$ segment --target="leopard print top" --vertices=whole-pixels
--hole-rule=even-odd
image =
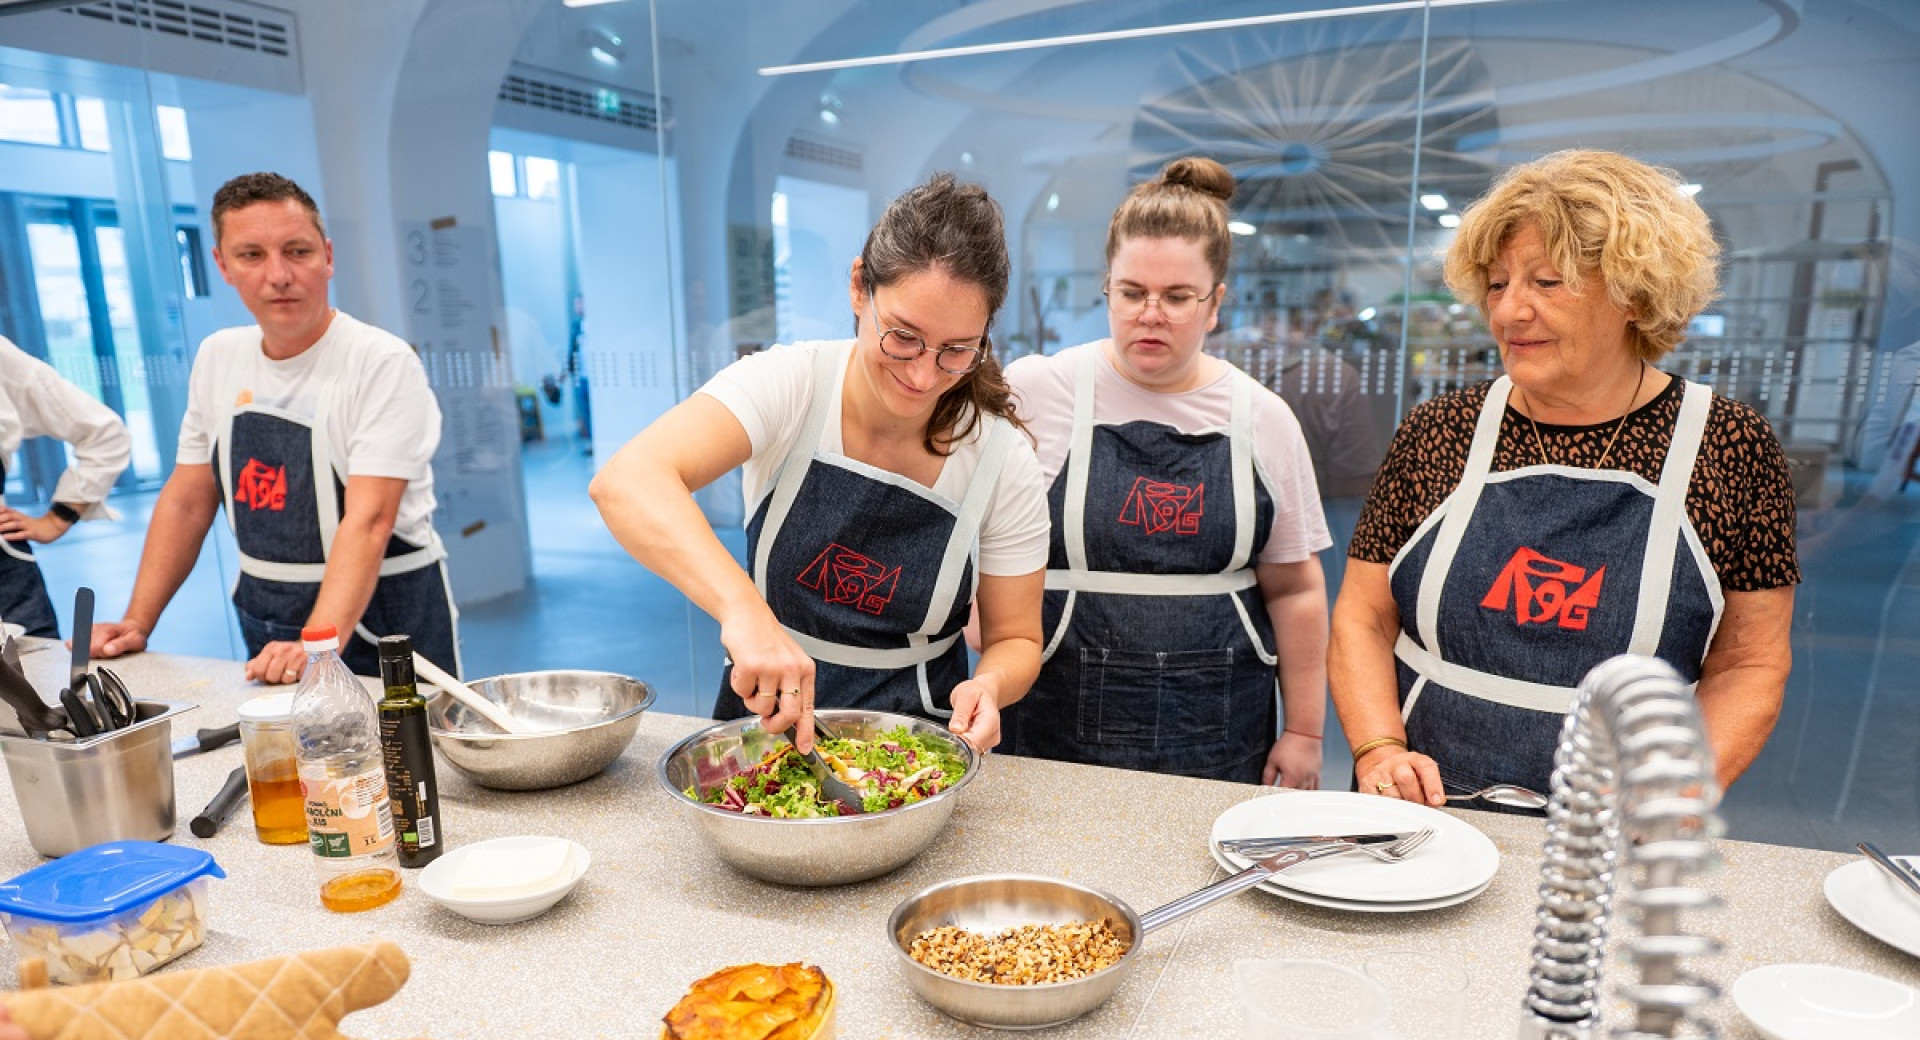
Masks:
[[[1686,498],[1687,512],[1726,591],[1755,591],[1797,584],[1802,580],[1795,548],[1796,502],[1785,455],[1766,420],[1752,407],[1715,394]],[[1437,397],[1416,407],[1398,428],[1360,515],[1348,553],[1351,558],[1387,565],[1459,482],[1489,382]],[[1684,383],[1675,377],[1660,394],[1628,416],[1607,463],[1657,483],[1680,406]],[[1617,420],[1591,426],[1539,425],[1539,436],[1547,457],[1557,464],[1593,467],[1601,458]],[[1492,469],[1500,473],[1540,462],[1529,419],[1509,406],[1499,432]]]

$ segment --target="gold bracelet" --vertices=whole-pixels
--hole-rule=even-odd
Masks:
[[[1356,747],[1352,751],[1353,760],[1357,762],[1360,758],[1370,751],[1389,744],[1397,745],[1403,750],[1407,749],[1406,741],[1401,738],[1389,736],[1385,736],[1370,740]]]

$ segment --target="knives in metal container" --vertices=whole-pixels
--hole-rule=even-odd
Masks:
[[[1871,860],[1894,878],[1902,885],[1916,896],[1920,896],[1920,873],[1911,866],[1894,859],[1869,842],[1859,842],[1856,847]]]
[[[236,741],[239,736],[237,722],[222,727],[198,729],[195,733],[178,738],[171,743],[172,756],[177,759],[217,748]]]
[[[190,830],[196,836],[204,839],[213,837],[248,794],[245,766],[234,768],[221,789],[203,811],[190,821]]]

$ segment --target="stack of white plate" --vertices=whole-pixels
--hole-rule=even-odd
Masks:
[[[1356,851],[1302,863],[1272,876],[1257,887],[1288,899],[1324,907],[1365,912],[1413,912],[1455,905],[1474,898],[1489,887],[1499,867],[1499,853],[1490,839],[1466,821],[1435,809],[1402,800],[1343,792],[1300,792],[1275,794],[1240,803],[1223,813],[1214,823],[1209,843],[1215,860],[1234,872],[1252,865],[1253,859],[1220,848],[1223,840],[1298,835],[1332,835],[1410,831],[1433,827],[1435,836],[1398,863],[1387,863]]]
[[[1862,931],[1906,953],[1920,958],[1920,898],[1909,892],[1873,863],[1865,859],[1855,859],[1832,871],[1825,879],[1824,892],[1833,908]],[[1913,857],[1902,857],[1915,863]]]

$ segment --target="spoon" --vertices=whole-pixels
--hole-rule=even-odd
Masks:
[[[1501,805],[1532,810],[1544,810],[1550,802],[1546,796],[1532,790],[1509,784],[1493,784],[1472,793],[1445,796],[1447,801],[1461,801],[1482,800]]]
[[[501,706],[480,695],[416,651],[413,656],[416,673],[486,719],[507,734],[529,734],[536,731],[504,710]]]

